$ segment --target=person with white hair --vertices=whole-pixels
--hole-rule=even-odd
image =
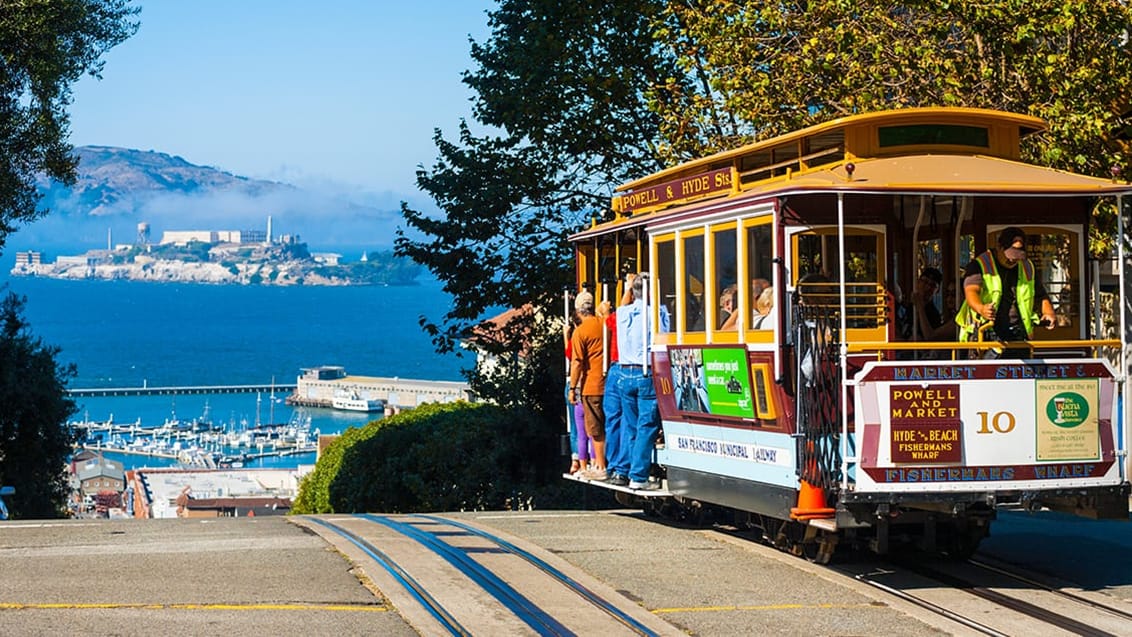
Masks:
[[[654,490],[660,488],[659,482],[649,480],[655,444],[661,428],[655,388],[649,362],[649,309],[644,300],[649,278],[648,272],[642,272],[631,281],[632,303],[618,307],[616,323],[621,372],[620,391],[622,398],[622,430],[621,445],[629,450],[628,487],[637,490]]]

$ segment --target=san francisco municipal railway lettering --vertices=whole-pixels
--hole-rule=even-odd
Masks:
[[[891,428],[891,455],[893,463],[930,462],[959,462],[962,456],[959,413],[959,385],[938,385],[926,388],[918,385],[893,385],[890,390]]]
[[[788,465],[793,461],[784,450],[772,447],[742,443],[714,440],[682,435],[678,435],[673,437],[673,445],[677,450],[700,454],[705,454],[734,459],[751,461],[763,464]]]

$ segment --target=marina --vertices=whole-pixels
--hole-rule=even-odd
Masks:
[[[128,469],[145,467],[234,468],[258,468],[291,469],[314,463],[319,436],[337,434],[351,427],[360,427],[384,416],[380,413],[350,412],[324,408],[286,406],[283,395],[222,393],[169,396],[153,395],[121,396],[93,396],[75,399],[79,410],[70,424],[79,431],[78,446],[122,463]],[[196,414],[189,418],[179,414]]]
[[[351,426],[360,426],[386,415],[427,402],[448,402],[471,398],[465,383],[347,375],[343,366],[322,366],[303,369],[295,384],[278,384],[180,385],[70,389],[69,394],[79,404],[84,418],[69,423],[81,433],[78,448],[113,457],[128,467],[141,465],[175,466],[192,468],[291,467],[314,462],[320,435],[338,433]],[[183,411],[202,414],[186,421],[177,417],[178,404]],[[116,420],[114,414],[126,408],[127,420]],[[214,421],[212,413],[227,413],[227,420]],[[249,394],[255,394],[253,413],[250,408]]]
[[[235,423],[216,424],[211,421],[207,402],[201,417],[186,421],[178,420],[175,415],[159,425],[145,426],[140,418],[129,424],[115,423],[112,416],[104,422],[85,420],[70,423],[80,432],[78,448],[99,453],[108,453],[165,460],[180,466],[199,468],[238,468],[264,459],[315,454],[321,430],[311,427],[312,417],[304,411],[294,411],[286,424],[249,424],[245,419]]]

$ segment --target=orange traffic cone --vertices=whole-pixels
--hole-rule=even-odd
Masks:
[[[797,507],[791,508],[791,518],[797,520],[824,519],[834,517],[835,509],[826,506],[823,489],[815,486],[803,478],[800,482],[800,488]]]

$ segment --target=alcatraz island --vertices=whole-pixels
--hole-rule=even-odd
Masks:
[[[137,240],[131,244],[113,244],[109,232],[105,249],[90,250],[80,255],[57,257],[53,263],[44,262],[42,253],[37,251],[17,252],[11,275],[80,280],[85,279],[255,285],[307,285],[330,286],[363,285],[414,285],[420,266],[394,256],[391,252],[367,252],[356,262],[340,263],[340,255],[332,253],[311,253],[297,235],[273,235],[271,217],[267,219],[267,230],[186,230],[164,231],[159,242],[151,243],[149,223],[138,223]]]

